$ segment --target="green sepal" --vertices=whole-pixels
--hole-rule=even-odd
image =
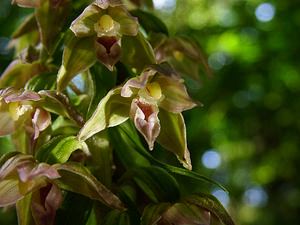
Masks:
[[[187,148],[186,137],[186,130],[184,121],[183,116],[179,113],[173,113],[160,109],[159,117],[161,125],[161,130],[157,140],[163,147],[172,152],[177,156],[178,160],[182,163],[184,167],[190,170],[192,169],[190,154]]]
[[[81,140],[85,140],[97,133],[109,127],[113,127],[118,125],[124,122],[129,118],[129,114],[130,104],[131,103],[130,99],[121,97],[120,93],[121,89],[117,88],[112,90],[101,100],[93,114],[89,120],[85,123],[83,127],[78,134],[78,138]]]
[[[155,64],[156,62],[154,53],[152,48],[148,41],[146,39],[140,31],[136,36],[123,36],[122,39],[122,45],[121,43],[122,49],[121,59],[120,61],[125,65],[127,65],[138,73],[142,72],[143,69],[147,66],[151,64]]]

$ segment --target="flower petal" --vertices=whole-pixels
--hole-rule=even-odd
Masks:
[[[94,25],[95,24],[96,24],[101,15],[101,9],[95,5],[93,4],[85,8],[83,12],[73,21],[70,28],[76,36],[81,37],[90,36],[94,34],[95,34]]]
[[[122,35],[126,35],[133,36],[137,35],[138,31],[138,21],[136,17],[131,16],[125,8],[120,6],[121,7],[114,7],[108,8],[108,14],[115,20],[120,24],[120,32]]]
[[[108,37],[104,36],[104,37],[97,38],[96,45],[95,43],[96,51],[96,55],[99,60],[111,71],[112,71],[114,66],[119,60],[121,56],[121,49],[120,45],[118,41],[115,37]]]
[[[177,113],[179,113],[185,110],[186,110],[190,109],[198,105],[189,97],[189,96],[185,87],[182,80],[169,77],[160,75],[162,76],[157,76],[155,79],[156,82],[159,83],[162,89],[162,94],[166,97],[159,103],[159,107],[160,107],[170,112]]]
[[[160,132],[160,122],[158,118],[158,107],[155,105],[149,104],[138,99],[133,99],[131,106],[131,108],[130,115],[133,120],[136,127],[142,135],[143,135],[147,142],[150,150],[152,150],[154,146],[154,143]]]
[[[35,111],[34,115],[32,119],[32,123],[34,128],[34,139],[37,139],[39,135],[40,131],[42,131],[44,130],[50,125],[51,121],[51,117],[50,113],[42,109],[38,108]]]
[[[121,96],[124,97],[131,97],[133,94],[138,92],[138,88],[139,89],[145,88],[147,84],[149,79],[154,76],[156,72],[152,70],[145,70],[140,76],[132,78],[125,83],[122,88],[121,92]]]
[[[186,133],[186,129],[184,119],[181,114],[175,114],[161,109],[159,114],[159,118],[161,122],[161,131],[157,139],[158,143],[168,150],[174,153],[180,162],[182,163],[184,167],[190,170],[192,169],[192,167],[189,150],[188,150],[187,146]]]

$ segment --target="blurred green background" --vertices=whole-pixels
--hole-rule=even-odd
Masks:
[[[198,42],[207,56],[209,65],[213,71],[213,76],[201,75],[201,87],[196,89],[191,86],[190,91],[192,95],[203,103],[204,107],[194,109],[185,113],[187,125],[189,148],[192,153],[193,166],[195,170],[220,182],[229,189],[229,194],[219,189],[210,190],[227,208],[237,223],[242,225],[299,224],[300,206],[300,180],[297,173],[300,169],[300,106],[298,97],[300,97],[300,64],[298,55],[300,51],[300,1],[295,0],[283,1],[236,0],[154,0],[156,14],[168,24],[171,35],[178,34],[189,36]],[[30,10],[11,7],[9,0],[0,0],[0,71],[1,74],[13,56],[13,52],[6,48],[12,32]],[[16,224],[14,215],[0,210],[0,224]],[[4,139],[0,139],[0,152],[11,148]]]

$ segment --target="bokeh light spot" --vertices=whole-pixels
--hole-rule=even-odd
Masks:
[[[209,150],[205,152],[202,157],[202,163],[205,167],[210,169],[214,169],[220,166],[221,162],[221,157],[219,153],[214,150]]]
[[[244,199],[245,203],[246,203],[252,206],[257,207],[265,205],[267,201],[268,197],[267,193],[265,191],[262,187],[258,186],[254,186],[246,190],[244,194]]]
[[[262,22],[267,22],[272,20],[275,14],[275,8],[272,4],[268,3],[261,3],[255,10],[255,15],[258,20]]]
[[[176,6],[176,0],[153,0],[154,7],[159,10],[164,11],[170,12],[174,10]]]

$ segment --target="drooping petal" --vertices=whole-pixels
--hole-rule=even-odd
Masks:
[[[160,144],[169,151],[173,152],[176,156],[178,160],[182,163],[184,167],[190,170],[192,169],[192,167],[189,150],[188,150],[187,146],[186,133],[186,129],[184,119],[181,114],[177,114],[170,112],[164,111],[166,110],[161,109],[159,114],[159,118],[161,122],[161,131],[157,139],[158,143]]]
[[[38,107],[35,111],[34,116],[33,114],[32,122],[34,129],[34,139],[37,139],[39,135],[40,132],[44,130],[50,125],[51,121],[51,116],[49,112],[39,108]]]
[[[133,36],[137,35],[138,31],[138,19],[130,15],[128,11],[123,7],[110,7],[112,8],[108,8],[108,14],[115,20],[120,24],[120,32],[122,35],[126,35]]]
[[[19,171],[20,179],[23,182],[27,182],[27,181],[36,179],[40,177],[45,177],[51,180],[53,180],[59,178],[60,178],[60,176],[56,169],[50,165],[49,165],[45,163],[40,163],[32,169],[29,173],[20,175],[22,174]]]
[[[76,18],[77,19],[73,21],[70,28],[77,37],[81,37],[90,36],[95,34],[94,26],[97,22],[101,16],[101,9],[95,5],[93,4],[85,8],[85,10]]]
[[[152,150],[154,146],[154,143],[160,132],[160,122],[158,118],[158,108],[156,105],[152,105],[139,99],[133,99],[131,106],[130,115],[133,120],[136,127],[139,131],[144,137],[148,144],[150,150]]]
[[[159,103],[159,106],[167,111],[175,113],[179,113],[197,106],[197,104],[190,98],[184,85],[182,80],[169,77],[161,75],[161,76],[156,76],[155,81],[160,84],[162,90],[162,94],[163,94],[165,98]]]
[[[114,66],[119,60],[121,56],[121,48],[118,39],[114,37],[108,37],[105,36],[97,38],[95,46],[96,50],[96,55],[99,60],[111,71],[112,71]]]
[[[124,97],[130,97],[135,93],[137,93],[139,89],[145,88],[149,80],[154,76],[156,72],[152,70],[145,70],[140,76],[132,78],[125,83],[122,88],[121,92],[121,96]]]

